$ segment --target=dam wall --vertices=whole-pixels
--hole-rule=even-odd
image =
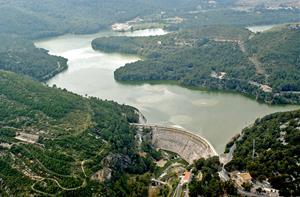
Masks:
[[[156,125],[142,124],[133,124],[140,129],[145,128],[151,129],[151,136],[152,144],[157,148],[158,148],[176,153],[179,155],[185,160],[190,163],[200,158],[206,158],[218,155],[213,146],[204,138],[198,135],[188,131],[181,129],[173,127],[168,127]]]

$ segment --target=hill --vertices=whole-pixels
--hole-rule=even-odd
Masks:
[[[263,33],[259,33],[245,43],[246,49],[251,57],[258,60],[260,68],[262,74],[266,76],[265,83],[270,84],[276,92],[300,91],[300,38],[300,24],[294,24],[292,25],[282,26],[276,27],[270,30]]]
[[[223,25],[225,26],[209,26],[204,28],[194,29],[188,29],[183,31],[175,32],[160,36],[140,37],[127,37],[123,36],[117,37],[103,37],[92,40],[92,45],[93,49],[102,51],[107,52],[115,52],[131,54],[136,54],[145,58],[158,58],[154,55],[162,54],[166,55],[174,52],[179,49],[182,49],[195,46],[199,46],[203,44],[209,40],[207,39],[216,40],[247,40],[251,33],[248,30],[238,27]]]
[[[267,10],[263,9],[243,11],[237,10],[233,10],[237,1],[233,0],[200,1],[194,0],[169,0],[163,1],[153,0],[149,1],[145,0],[104,0],[100,1],[94,0],[85,1],[77,0],[63,0],[59,1],[53,0],[46,0],[39,4],[34,0],[27,0],[26,2],[21,0],[1,0],[0,7],[0,33],[17,34],[27,38],[35,39],[70,33],[90,33],[109,28],[110,25],[117,22],[124,22],[132,19],[138,16],[148,18],[152,21],[158,20],[161,22],[175,16],[179,16],[185,19],[182,24],[173,24],[171,28],[180,28],[197,27],[207,25],[234,25],[269,24],[299,21],[299,10]]]
[[[52,77],[67,68],[67,61],[65,58],[54,56],[49,55],[47,51],[43,49],[39,49],[35,47],[31,41],[21,38],[20,36],[4,34],[0,34],[0,43],[1,41],[0,50],[0,69],[14,72],[20,74],[28,75],[37,80],[44,81]]]
[[[100,1],[94,0],[85,1],[77,0],[64,0],[60,1],[52,0],[48,0],[38,3],[34,0],[23,1],[21,0],[2,0],[0,4],[0,32],[18,34],[28,38],[37,38],[46,37],[68,33],[87,33],[96,32],[100,30],[106,29],[112,24],[116,22],[124,22],[138,16],[142,17],[148,15],[157,14],[163,11],[189,8],[190,9],[199,5],[208,3],[191,0],[173,0],[163,1],[163,2],[156,0],[149,1],[145,0],[104,0]]]
[[[181,85],[212,89],[234,91],[242,93],[253,97],[260,101],[270,103],[293,103],[295,104],[300,102],[298,91],[300,77],[298,65],[299,57],[299,40],[300,32],[297,25],[288,25],[268,32],[250,36],[250,32],[242,28],[227,26],[218,26],[206,27],[191,31],[187,30],[169,34],[164,36],[145,38],[130,38],[120,37],[100,38],[93,41],[92,45],[94,49],[109,52],[120,52],[141,55],[145,60],[125,65],[115,71],[115,79],[122,81],[168,80],[173,80]]]
[[[236,148],[233,155],[233,160],[231,161],[225,166],[227,170],[231,171],[235,170],[244,171],[249,171],[252,177],[257,180],[268,180],[274,188],[279,189],[282,196],[288,196],[292,195],[296,196],[300,196],[299,183],[300,175],[299,166],[299,152],[300,148],[299,144],[300,132],[300,110],[296,111],[272,114],[256,121],[253,126],[246,128],[242,131],[242,137],[236,141]],[[255,141],[255,149],[254,158],[253,156],[253,141]]]
[[[8,49],[1,54],[0,68],[6,70],[28,75],[36,79],[44,81],[65,69],[66,65],[65,60],[47,56],[46,52],[40,49],[38,50],[29,45],[30,40],[55,36],[68,33],[83,34],[92,33],[109,29],[111,25],[117,22],[125,22],[137,17],[141,18],[143,22],[137,25],[137,28],[144,28],[156,26],[167,28],[174,30],[183,29],[194,29],[210,25],[233,25],[270,24],[284,22],[299,21],[299,10],[250,10],[246,12],[231,9],[235,2],[231,0],[218,0],[213,3],[209,1],[185,0],[168,0],[163,2],[156,0],[149,1],[145,0],[120,0],[110,1],[106,0],[102,1],[93,0],[85,1],[64,0],[60,1],[52,0],[48,0],[38,3],[33,0],[24,1],[20,0],[2,0],[0,3],[0,41],[7,42],[16,42],[17,48],[14,50],[14,44],[8,45],[11,52],[7,54]],[[19,46],[23,45],[27,47],[26,50],[20,50]],[[177,23],[174,19],[181,18],[182,22]],[[18,38],[12,35],[18,35]]]
[[[23,76],[19,76],[10,72],[0,71],[0,87],[1,91],[0,100],[0,166],[0,195],[12,195],[16,196],[23,195],[41,195],[49,194],[58,196],[65,195],[86,195],[91,196],[96,193],[105,196],[119,196],[138,194],[143,195],[147,188],[149,179],[145,173],[151,170],[153,166],[151,156],[139,157],[135,141],[135,131],[128,123],[138,121],[136,109],[110,101],[104,101],[94,98],[85,98],[60,89],[48,87]],[[129,187],[129,183],[136,187]],[[151,146],[147,149],[151,152]]]
[[[191,12],[185,12],[187,11],[179,12],[173,12],[172,15],[179,16],[185,20],[182,23],[170,25],[169,29],[174,30],[193,29],[201,27],[209,26],[214,25],[232,25],[240,27],[243,27],[259,25],[270,25],[288,23],[299,22],[299,14],[300,10],[299,8],[291,9],[281,8],[283,9],[267,9],[262,7],[244,8],[234,6],[230,5],[229,8],[217,9],[209,9],[207,10],[197,9]]]

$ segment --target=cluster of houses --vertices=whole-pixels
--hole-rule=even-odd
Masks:
[[[260,191],[262,193],[264,193],[264,195],[272,197],[279,197],[279,190],[273,189],[269,183],[268,182],[260,183],[255,183],[251,180],[253,180],[251,176],[248,172],[241,172],[235,171],[231,173],[230,174],[231,179],[235,182],[236,186],[240,189],[243,189],[243,185],[246,184],[252,184],[251,193],[253,193]]]
[[[133,19],[124,23],[116,23],[111,26],[112,30],[114,31],[121,32],[128,31],[132,29],[133,25],[144,21],[144,20],[138,17],[137,17]]]

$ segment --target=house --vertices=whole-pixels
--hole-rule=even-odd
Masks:
[[[240,179],[244,182],[251,182],[252,178],[250,174],[247,172],[243,172],[245,173],[239,173]]]
[[[262,188],[266,193],[268,196],[272,197],[276,197],[281,196],[279,194],[279,190],[278,190],[271,188]]]
[[[260,87],[261,90],[265,92],[272,92],[272,88],[269,86],[264,84],[263,83]]]
[[[191,181],[192,173],[188,171],[185,171],[182,177],[181,181],[181,185],[183,185],[190,182]]]
[[[252,178],[250,174],[247,172],[238,172],[237,171],[230,173],[230,174],[235,183],[240,187],[245,183],[250,183],[252,182]]]

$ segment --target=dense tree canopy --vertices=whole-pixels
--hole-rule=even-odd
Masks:
[[[190,190],[190,196],[194,197],[201,196],[216,196],[233,195],[233,196],[237,195],[237,190],[234,185],[231,181],[222,182],[219,177],[218,172],[221,168],[221,165],[218,157],[216,156],[206,160],[202,158],[194,162],[193,169],[194,177],[193,175],[192,181],[189,186]]]
[[[140,157],[135,142],[135,129],[130,126],[128,122],[138,122],[138,115],[135,108],[110,101],[105,101],[95,98],[85,98],[57,88],[51,88],[25,77],[19,76],[10,72],[0,71],[0,87],[1,91],[0,100],[0,143],[6,143],[6,147],[1,145],[0,152],[0,173],[1,189],[13,195],[28,195],[38,192],[44,192],[57,195],[71,195],[72,192],[62,188],[78,188],[71,191],[92,195],[94,192],[103,196],[117,196],[118,192],[127,191],[121,195],[142,195],[147,189],[149,178],[144,173],[153,171],[153,161],[152,156]],[[112,170],[111,179],[107,179],[107,183],[92,181],[90,177],[101,169]],[[38,136],[37,144],[23,143],[14,139],[20,132]],[[34,176],[43,177],[42,180],[33,181],[27,177]],[[24,171],[28,172],[29,176],[24,176]],[[153,152],[152,148],[148,147],[149,152]],[[135,176],[131,174],[136,174],[136,178],[127,179]],[[135,185],[135,189],[128,189]]]
[[[300,154],[299,152],[300,148],[299,144],[300,134],[300,110],[296,111],[279,113],[272,114],[256,121],[254,125],[243,130],[241,139],[236,141],[236,149],[233,156],[233,160],[226,165],[226,169],[230,171],[234,170],[238,170],[242,171],[245,170],[249,171],[252,177],[259,180],[266,180],[270,181],[273,187],[280,190],[280,194],[284,196],[289,196],[292,194],[296,196],[300,194],[299,187],[299,158]],[[253,146],[255,142],[255,152],[253,158]]]
[[[150,143],[137,147],[136,138],[136,129],[129,124],[139,120],[136,108],[96,98],[86,98],[55,87],[49,87],[36,81],[45,81],[67,68],[67,62],[65,58],[49,55],[46,50],[36,48],[31,40],[71,33],[90,33],[109,29],[112,23],[127,21],[139,16],[149,22],[158,22],[166,25],[169,30],[182,30],[164,36],[144,38],[110,37],[93,40],[92,48],[109,52],[118,52],[141,55],[145,60],[133,63],[117,70],[114,77],[119,80],[173,80],[182,85],[241,92],[256,97],[260,100],[272,103],[299,103],[299,39],[299,26],[293,26],[252,36],[248,30],[238,27],[256,24],[269,24],[299,21],[299,9],[267,10],[259,7],[243,11],[234,9],[234,0],[201,1],[197,0],[88,0],[46,0],[38,2],[34,0],[1,0],[0,6],[0,196],[21,196],[42,195],[65,196],[146,196],[152,173],[155,169],[153,161],[160,159],[162,155],[152,147]],[[229,170],[247,170],[257,179],[267,179],[284,195],[299,195],[299,111],[272,115],[257,121],[253,127],[245,129],[242,140],[237,142],[237,150],[232,161],[225,167]],[[232,182],[222,182],[217,174],[221,166],[218,158],[214,157],[206,160],[200,158],[193,166],[196,175],[193,179],[190,188],[191,196],[206,195],[204,196],[237,195]],[[269,85],[274,89],[273,93],[262,92],[257,86],[258,82]],[[252,57],[261,62],[265,77],[258,73]],[[253,139],[256,139],[256,150],[254,159],[249,155]],[[182,22],[172,22],[173,17],[179,17]]]
[[[0,69],[11,71],[20,74],[28,75],[35,79],[42,81],[46,80],[52,77],[67,68],[67,61],[65,58],[54,56],[49,55],[46,50],[36,48],[31,41],[21,38],[20,36],[4,34],[0,34]]]
[[[260,62],[262,63],[262,67],[265,71],[267,76],[266,82],[270,84],[278,91],[300,91],[300,26],[298,25],[292,25],[285,27],[278,27],[263,33],[260,33],[247,41],[246,44],[246,48],[250,55],[257,57]]]
[[[126,21],[138,16],[143,16],[157,14],[163,11],[186,9],[192,9],[199,5],[208,4],[204,1],[188,0],[169,0],[165,1],[153,0],[150,1],[146,0],[91,0],[87,1],[75,0],[63,0],[59,1],[53,0],[48,0],[38,3],[34,0],[27,0],[26,2],[22,0],[6,0],[0,4],[0,32],[11,33],[16,33],[31,38],[45,37],[67,33],[88,33],[98,31],[102,29],[106,29],[113,23]]]
[[[137,54],[143,57],[143,60],[125,65],[115,71],[115,79],[122,81],[169,80],[176,81],[182,85],[221,90],[226,90],[239,92],[253,97],[261,101],[271,103],[300,103],[299,86],[300,88],[299,50],[299,39],[300,33],[298,24],[286,25],[276,29],[262,33],[250,36],[250,32],[243,28],[232,27],[230,26],[207,27],[194,30],[187,30],[156,37],[138,38],[117,37],[101,38],[95,39],[92,43],[93,48],[107,52],[119,52],[131,54]],[[265,91],[265,87],[271,88]]]
[[[67,33],[88,33],[106,29],[113,23],[126,21],[138,16],[142,17],[151,15],[155,19],[162,19],[177,16],[187,19],[181,24],[174,24],[169,28],[192,28],[207,25],[232,24],[236,25],[271,24],[278,23],[299,21],[299,10],[261,10],[257,8],[246,12],[242,10],[233,10],[235,1],[233,0],[216,0],[214,5],[208,1],[190,0],[167,0],[163,1],[155,0],[147,1],[149,0],[91,0],[87,1],[75,0],[48,0],[38,3],[34,0],[2,0],[0,7],[0,32],[19,34],[28,38],[34,38],[47,37]],[[204,8],[205,12],[201,12]]]

